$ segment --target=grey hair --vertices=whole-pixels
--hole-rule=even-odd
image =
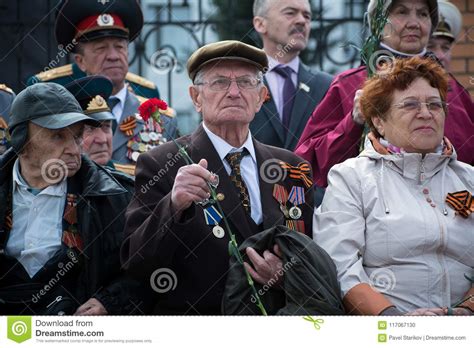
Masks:
[[[270,6],[270,1],[268,0],[255,0],[253,4],[253,16],[259,16],[264,17],[267,13]]]

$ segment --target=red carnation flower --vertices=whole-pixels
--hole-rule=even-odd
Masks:
[[[154,115],[160,110],[166,110],[168,107],[167,103],[161,100],[156,98],[152,98],[141,104],[138,109],[140,115],[145,122],[147,122],[150,117],[154,117],[158,122],[159,120],[159,115]]]

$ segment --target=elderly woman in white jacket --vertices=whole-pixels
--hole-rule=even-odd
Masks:
[[[443,137],[444,125],[457,115],[446,115],[447,76],[440,66],[429,59],[415,57],[396,61],[364,84],[361,100],[361,110],[371,129],[366,141],[365,150],[357,157],[334,166],[329,173],[329,186],[321,207],[315,212],[313,230],[315,241],[329,253],[336,264],[344,303],[348,313],[372,315],[472,315],[474,308],[474,290],[472,286],[474,261],[474,208],[471,195],[474,189],[474,168],[456,159],[456,152],[447,138]]]

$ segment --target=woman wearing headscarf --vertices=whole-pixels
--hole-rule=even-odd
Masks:
[[[472,315],[474,308],[474,290],[472,286],[474,258],[474,206],[472,195],[474,188],[474,167],[457,160],[456,149],[444,134],[445,121],[449,118],[447,111],[448,78],[443,68],[430,59],[414,58],[397,59],[391,68],[373,77],[364,84],[360,101],[361,110],[370,128],[363,153],[333,167],[328,176],[329,185],[321,206],[314,214],[313,236],[317,244],[324,248],[335,262],[346,311],[353,314]]]
[[[312,164],[315,182],[318,186],[327,187],[327,174],[332,166],[345,160],[358,155],[364,129],[364,121],[358,105],[358,91],[367,77],[367,67],[363,65],[358,68],[348,70],[336,76],[325,97],[314,111],[305,128],[298,144],[295,152]],[[437,26],[438,18],[438,8],[436,0],[386,0],[383,7],[388,10],[388,20],[381,38],[380,50],[375,53],[402,58],[414,56],[428,56],[426,48],[430,34]],[[474,106],[470,95],[451,74],[447,99],[449,113],[446,122],[445,132],[455,147],[458,155],[458,159],[469,164],[474,164]],[[368,7],[369,24],[373,18],[378,0],[371,0]],[[369,58],[370,64],[375,64],[377,60],[375,56]]]

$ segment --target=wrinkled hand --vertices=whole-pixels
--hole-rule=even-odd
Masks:
[[[214,177],[207,169],[207,162],[205,159],[201,159],[198,164],[187,165],[179,168],[171,193],[171,201],[173,212],[178,214],[191,206],[192,203],[202,201],[210,197],[210,191],[206,181],[212,181]]]
[[[252,263],[253,268],[247,262],[243,262],[245,267],[254,280],[263,285],[267,285],[272,287],[276,287],[280,286],[283,280],[283,265],[281,257],[281,251],[277,244],[273,246],[274,254],[267,250],[263,251],[263,258],[251,247],[246,248],[247,255]]]
[[[410,312],[409,312],[404,315],[411,316],[439,316],[446,315],[446,311],[442,308],[437,307],[435,308],[420,308]]]
[[[360,98],[362,95],[362,89],[361,91],[360,89],[356,91],[353,103],[353,107],[352,116],[354,122],[360,125],[363,125],[365,121],[360,110]]]
[[[75,315],[107,315],[108,313],[104,306],[98,300],[94,298],[91,298],[78,308],[74,314]]]

